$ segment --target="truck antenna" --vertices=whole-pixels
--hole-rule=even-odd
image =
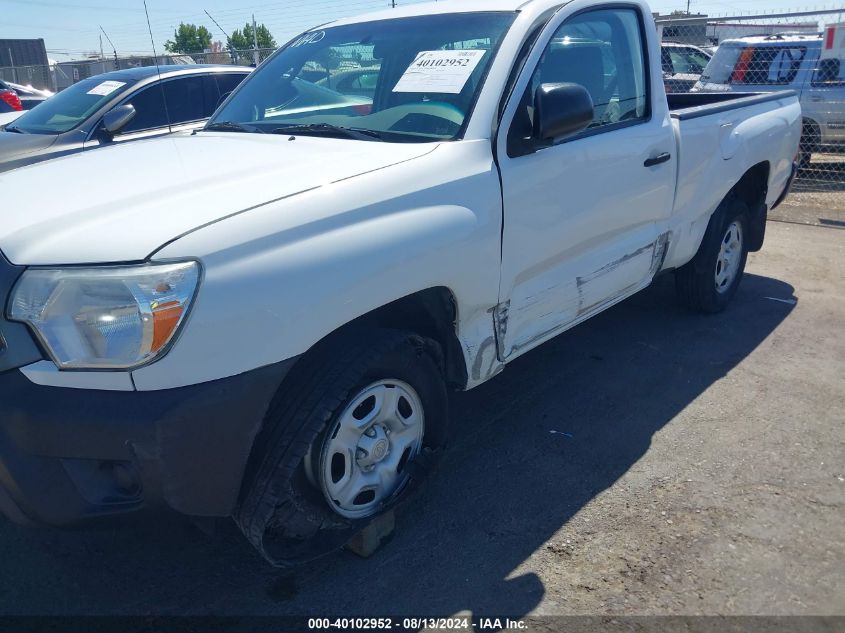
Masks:
[[[153,51],[153,57],[158,77],[166,119],[168,123],[168,129],[171,129],[171,121],[163,84],[160,68],[157,55],[147,6],[146,0],[143,0],[144,8]]]
[[[227,40],[227,44],[229,49],[230,55],[232,58],[232,62],[235,63],[236,59],[235,49],[232,44],[231,38],[228,34],[219,24],[210,13],[206,10],[204,10],[205,13],[225,36]]]
[[[99,27],[102,32],[106,37],[107,40],[113,49],[115,70],[118,70],[118,58],[116,48],[107,34],[101,25]]]

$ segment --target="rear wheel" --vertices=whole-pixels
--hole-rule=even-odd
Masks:
[[[307,561],[342,546],[371,519],[398,502],[423,478],[446,439],[447,403],[438,343],[404,331],[372,330],[319,346],[298,363],[272,403],[252,458],[236,520],[245,535],[270,562],[280,566]]]
[[[694,258],[675,272],[676,288],[680,299],[686,306],[699,311],[713,313],[723,310],[729,303],[736,291],[743,275],[747,259],[747,228],[748,208],[741,200],[729,199],[722,203],[711,219],[699,250]]]

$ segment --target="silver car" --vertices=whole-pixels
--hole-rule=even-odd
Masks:
[[[177,132],[186,132],[202,127],[217,107],[253,69],[248,67],[199,65],[157,67],[152,66],[114,71],[82,80],[20,115],[10,123],[0,119],[0,172],[62,156],[135,140]]]
[[[775,90],[793,90],[799,93],[804,121],[800,151],[801,166],[809,165],[812,152],[823,150],[845,150],[845,65],[842,51],[823,51],[823,41],[820,35],[777,34],[763,37],[750,37],[722,42],[692,91],[708,91],[763,92]]]
[[[665,89],[667,93],[689,92],[699,79],[701,74],[709,61],[712,55],[701,48],[691,45],[666,41],[662,41],[661,46],[661,58]]]

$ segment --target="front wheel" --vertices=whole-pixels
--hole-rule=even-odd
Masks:
[[[718,312],[724,310],[736,292],[743,275],[747,259],[747,229],[748,207],[741,201],[733,199],[722,204],[711,219],[698,252],[691,261],[677,270],[675,276],[677,293],[682,303],[695,310],[710,313]]]
[[[439,344],[409,332],[393,330],[368,330],[317,347],[297,364],[272,404],[256,446],[235,519],[248,539],[272,563],[280,566],[304,562],[341,547],[370,520],[396,503],[423,477],[446,439],[447,401]]]

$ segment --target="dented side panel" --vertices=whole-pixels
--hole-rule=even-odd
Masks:
[[[528,303],[522,310],[528,327],[508,333],[510,301],[500,305],[496,311],[497,333],[500,341],[499,350],[500,358],[507,358],[532,348],[547,339],[572,327],[611,306],[647,286],[661,267],[667,251],[669,232],[662,234],[653,242],[621,257],[586,275],[577,277],[571,284],[560,284],[556,290],[561,293],[569,286],[575,286],[572,301],[560,311],[537,315],[534,319],[528,313],[536,304]],[[557,298],[549,293],[547,300],[549,304]],[[510,347],[505,345],[506,340],[510,342]]]

